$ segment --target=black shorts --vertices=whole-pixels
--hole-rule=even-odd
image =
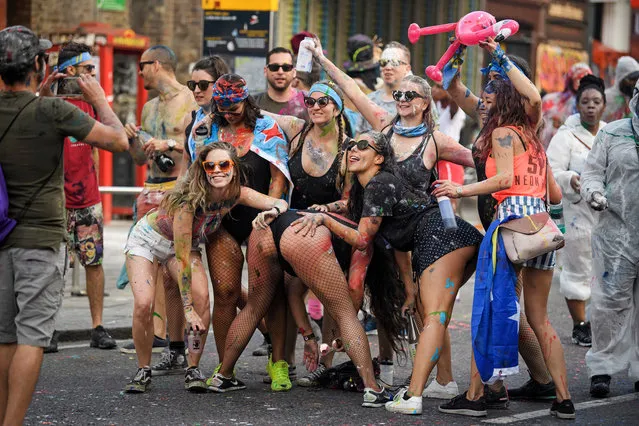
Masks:
[[[280,249],[280,240],[285,230],[296,220],[301,216],[297,214],[297,210],[288,210],[276,218],[270,225],[281,266],[288,273],[293,276],[297,276],[294,271],[291,265],[282,257]],[[332,240],[333,250],[342,270],[345,271],[349,268],[352,251],[352,247],[342,239],[337,237],[333,233]],[[341,223],[354,229],[357,227],[352,224],[333,216],[333,218],[337,220]],[[317,212],[312,210],[299,210],[300,211]]]

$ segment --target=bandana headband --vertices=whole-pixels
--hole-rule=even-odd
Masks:
[[[65,69],[70,66],[73,66],[78,64],[92,59],[92,55],[88,52],[84,52],[80,54],[67,60],[58,66],[54,67],[54,71],[59,72],[63,71]]]
[[[248,98],[249,92],[246,81],[243,78],[236,82],[232,82],[221,78],[216,81],[213,91],[213,99],[216,104],[225,108],[229,107],[234,104],[236,104]]]
[[[309,89],[309,96],[313,93],[318,92],[330,97],[337,106],[340,113],[343,111],[343,103],[340,97],[334,89],[327,85],[323,83],[316,83]]]

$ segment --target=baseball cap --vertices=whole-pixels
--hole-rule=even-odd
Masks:
[[[374,51],[374,44],[370,37],[363,34],[356,34],[348,38],[347,43],[347,48],[349,60],[343,64],[345,71],[363,71],[375,68],[378,64],[373,57]]]
[[[7,67],[27,64],[31,63],[38,54],[43,52],[52,47],[52,43],[48,40],[38,38],[33,31],[26,27],[22,26],[13,26],[3,29],[0,33],[0,67]]]
[[[316,36],[312,33],[306,31],[302,31],[302,32],[296,34],[292,36],[291,40],[290,40],[293,53],[296,55],[298,54],[299,50],[300,43],[307,37],[308,37],[312,38]]]

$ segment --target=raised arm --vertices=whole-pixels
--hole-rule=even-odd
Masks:
[[[458,106],[468,115],[478,120],[477,108],[479,103],[479,98],[468,89],[462,82],[459,73],[452,80],[447,91]]]
[[[318,60],[320,64],[330,77],[344,92],[362,115],[371,125],[374,130],[380,131],[392,121],[393,115],[389,114],[381,107],[368,98],[355,81],[324,56],[319,38],[314,38],[315,46],[313,50],[313,54]]]

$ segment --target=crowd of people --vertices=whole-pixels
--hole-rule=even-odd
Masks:
[[[620,58],[615,85],[608,89],[586,64],[575,64],[566,77],[566,91],[540,97],[525,59],[506,54],[492,37],[478,43],[490,59],[481,93],[472,94],[458,74],[437,86],[412,73],[410,49],[395,41],[382,45],[361,34],[348,39],[349,61],[341,68],[326,57],[318,38],[309,33],[314,68],[308,73],[295,71],[296,52],[277,46],[266,55],[267,91],[252,95],[244,78],[232,72],[222,58],[213,55],[197,61],[185,86],[176,79],[177,57],[171,49],[159,44],[142,53],[138,69],[145,88],[159,94],[144,105],[140,123],[120,123],[95,78],[95,64],[88,46],[70,41],[61,47],[57,65],[45,79],[49,43],[23,26],[0,30],[0,422],[21,423],[31,400],[45,351],[57,351],[56,317],[61,305],[67,253],[74,252],[85,271],[93,327],[90,346],[105,350],[117,345],[102,323],[104,289],[102,212],[98,187],[98,150],[128,151],[136,164],[148,166],[147,180],[134,206],[134,221],[124,249],[126,264],[117,286],[130,284],[134,299],[131,344],[122,349],[137,354],[137,369],[123,388],[128,393],[146,393],[154,376],[184,373],[184,388],[192,392],[229,392],[247,388],[235,366],[257,328],[265,338],[256,355],[268,355],[266,368],[272,391],[289,391],[296,380],[299,386],[321,386],[331,368],[334,353],[343,349],[357,369],[365,407],[383,407],[392,413],[422,414],[422,397],[446,399],[439,412],[482,417],[491,409],[507,407],[510,399],[552,401],[549,413],[563,419],[575,419],[562,345],[548,315],[547,305],[555,267],[560,264],[559,286],[573,321],[572,342],[586,347],[592,397],[607,397],[613,373],[628,372],[639,392],[639,293],[635,236],[639,206],[632,189],[639,178],[639,64],[630,57]],[[470,387],[461,394],[453,376],[453,359],[448,328],[460,288],[476,273],[474,306],[493,303],[477,291],[487,285],[503,297],[517,322],[511,354],[520,351],[532,378],[520,388],[507,390],[503,382],[509,370],[487,362],[483,335],[473,332]],[[484,254],[498,226],[512,219],[548,211],[563,209],[565,247],[507,267],[506,276],[493,276],[493,262]],[[475,197],[485,234],[458,216],[447,219],[437,200]],[[379,379],[378,364],[388,367],[399,356],[412,358],[412,375],[398,389]],[[373,359],[365,328],[357,316],[362,309],[376,318],[379,331],[379,356]],[[199,367],[211,327],[219,363],[208,378]],[[466,117],[478,122],[481,130],[469,148],[459,142]],[[402,337],[413,315],[419,335],[413,352],[407,350]],[[65,81],[76,81],[82,96],[64,97],[51,91]],[[308,373],[298,378],[294,344],[300,334],[305,344],[302,362]],[[476,168],[477,182],[464,182],[464,168]],[[248,267],[248,292],[241,280],[245,260]],[[160,362],[150,365],[153,351],[162,351]],[[494,257],[505,259],[497,242]],[[213,309],[209,299],[209,281],[213,289]],[[209,275],[200,249],[205,249]],[[436,378],[426,384],[436,366]]]

